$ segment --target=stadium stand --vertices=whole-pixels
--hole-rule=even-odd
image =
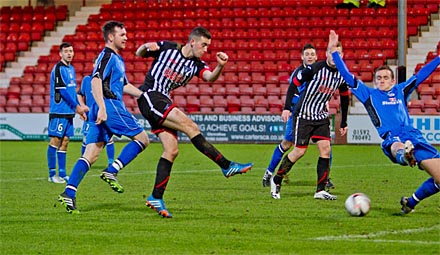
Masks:
[[[142,83],[150,61],[137,58],[134,53],[138,45],[150,41],[166,39],[184,43],[190,30],[199,24],[208,27],[213,35],[213,42],[204,58],[210,65],[215,66],[215,52],[221,50],[229,53],[230,59],[220,79],[211,85],[196,78],[185,88],[180,88],[171,93],[176,103],[189,113],[239,112],[278,113],[282,111],[289,73],[301,63],[299,50],[306,42],[313,42],[317,48],[320,59],[324,59],[328,30],[336,28],[341,36],[348,68],[358,77],[367,82],[372,82],[372,70],[382,64],[395,61],[397,48],[397,0],[388,0],[386,8],[335,9],[335,0],[284,0],[226,1],[148,1],[124,0],[102,5],[98,14],[89,15],[86,24],[77,26],[74,34],[66,34],[62,40],[74,43],[75,54],[74,63],[79,85],[83,76],[89,75],[92,69],[90,59],[102,49],[101,24],[110,19],[123,20],[128,30],[129,41],[123,55],[127,65],[127,75],[136,86]],[[2,31],[0,38],[0,68],[4,68],[7,63],[15,61],[17,52],[29,50],[29,46],[32,42],[40,40],[46,31],[54,30],[55,26],[67,18],[68,10],[66,5],[48,8],[34,7],[3,7],[1,11],[0,24]],[[26,67],[23,76],[11,79],[5,98],[0,101],[0,110],[25,111],[7,103],[11,99],[16,104],[16,98],[31,96],[39,104],[35,111],[46,110],[41,97],[48,91],[50,69],[58,60],[58,45],[54,45],[49,55],[40,56],[37,65]],[[431,24],[431,14],[439,12],[438,0],[408,0],[408,36],[421,36],[421,27]],[[438,101],[440,88],[434,75],[418,89],[419,99],[432,97]],[[331,112],[336,113],[340,97],[336,96],[330,105]],[[135,103],[124,97],[129,108],[138,111]],[[425,63],[439,52],[439,43],[436,51],[428,55]],[[424,113],[424,104],[420,107],[410,107],[419,113]],[[140,13],[134,11],[140,9],[148,10]],[[422,62],[415,69],[422,67]],[[19,28],[12,29],[12,25]]]

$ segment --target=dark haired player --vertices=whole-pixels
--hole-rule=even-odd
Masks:
[[[335,67],[331,54],[327,51],[326,55],[327,59],[308,66],[296,74],[293,78],[293,83],[298,87],[305,83],[305,87],[295,108],[293,126],[295,147],[289,154],[284,157],[276,174],[271,180],[271,196],[275,199],[280,199],[280,194],[281,184],[284,177],[291,169],[296,162],[305,154],[309,144],[310,139],[316,143],[320,154],[317,164],[317,184],[316,191],[314,195],[314,199],[332,200],[336,200],[337,196],[331,194],[325,190],[328,179],[330,164],[331,141],[327,105],[338,88],[340,95],[342,117],[340,131],[341,135],[345,135],[347,131],[347,117],[349,98],[349,93],[348,88],[341,75]],[[342,55],[342,45],[338,44],[338,52]]]
[[[71,63],[74,56],[73,46],[70,43],[64,42],[59,46],[59,55],[61,59],[53,68],[51,72],[50,83],[50,105],[49,112],[48,135],[50,139],[47,151],[47,158],[49,173],[48,181],[55,183],[65,183],[69,178],[66,173],[66,156],[69,139],[74,133],[73,119],[76,113],[80,114],[82,119],[86,118],[85,113],[86,108],[81,106],[77,100],[76,91],[76,75],[75,70]],[[58,175],[56,175],[56,166],[58,160]]]
[[[196,27],[191,31],[187,43],[183,45],[170,41],[150,42],[138,47],[136,55],[146,58],[150,57],[154,58],[153,64],[147,73],[144,82],[140,88],[144,93],[138,100],[139,108],[142,114],[149,122],[152,128],[152,132],[158,136],[163,146],[163,152],[157,166],[156,178],[152,194],[146,199],[146,205],[156,211],[163,217],[172,218],[171,213],[166,209],[163,199],[164,193],[169,180],[173,163],[178,154],[178,148],[177,131],[183,132],[188,136],[195,147],[218,165],[226,177],[244,173],[251,169],[252,163],[240,164],[227,159],[210,143],[204,137],[195,123],[171,101],[170,94],[172,90],[185,85],[195,76],[207,81],[213,82],[217,80],[228,60],[227,54],[223,52],[216,52],[217,65],[213,70],[200,59],[206,53],[211,41],[211,33],[203,27]]]
[[[97,159],[100,153],[105,145],[113,135],[130,137],[133,140],[125,146],[116,160],[106,169],[102,173],[100,177],[109,184],[112,189],[119,193],[124,192],[124,188],[119,184],[116,178],[119,171],[130,162],[149,145],[149,139],[144,129],[138,124],[137,120],[126,108],[122,100],[123,92],[138,98],[142,93],[140,90],[128,82],[125,73],[125,64],[119,52],[125,48],[127,39],[127,33],[123,23],[115,21],[109,21],[104,24],[102,30],[104,35],[105,47],[96,60],[96,64],[92,74],[92,91],[94,102],[89,106],[90,110],[88,115],[90,124],[89,131],[86,138],[86,150],[80,159],[76,162],[64,192],[57,198],[69,213],[80,213],[76,207],[76,197],[77,189],[81,181],[92,165]]]

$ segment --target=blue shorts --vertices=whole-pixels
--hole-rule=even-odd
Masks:
[[[74,135],[74,133],[73,118],[53,118],[49,120],[48,129],[48,136],[51,137],[60,137],[58,138],[66,137],[70,137]]]
[[[106,107],[107,115],[107,119],[105,122],[98,125],[95,124],[98,108],[95,103],[91,108],[89,114],[88,129],[88,133],[86,137],[86,144],[92,143],[103,142],[107,143],[113,135],[120,137],[123,135],[131,138],[135,136],[144,131],[143,127],[139,124],[137,120],[126,108],[122,101],[110,99],[106,99],[104,100]]]
[[[391,145],[395,142],[400,142],[405,143],[405,141],[409,140],[413,143],[414,147],[414,156],[418,164],[420,165],[420,162],[427,159],[440,158],[440,154],[435,147],[434,147],[426,141],[422,134],[418,129],[412,127],[408,127],[403,130],[397,133],[389,133],[388,135],[382,143],[381,147],[384,153],[392,162],[397,163],[396,159],[392,156],[391,151]]]
[[[291,142],[293,142],[293,115],[292,113],[288,120],[285,127],[284,140]]]

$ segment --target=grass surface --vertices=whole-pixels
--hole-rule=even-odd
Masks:
[[[224,178],[218,167],[189,144],[181,144],[179,156],[173,167],[172,176],[164,198],[174,219],[161,218],[144,204],[145,197],[151,193],[155,175],[155,168],[162,149],[160,144],[154,143],[119,174],[119,180],[126,190],[123,194],[114,193],[98,176],[105,166],[106,156],[104,152],[79,186],[77,204],[82,214],[70,216],[55,199],[63,190],[65,185],[47,183],[46,142],[35,142],[1,141],[0,146],[0,222],[1,226],[0,247],[1,254],[438,254],[440,247],[440,194],[436,195],[425,200],[417,206],[415,214],[400,216],[399,197],[411,195],[428,176],[422,171],[392,164],[382,153],[379,146],[333,146],[334,157],[331,176],[336,188],[333,193],[340,197],[335,201],[313,200],[316,178],[316,163],[318,155],[315,145],[311,145],[307,154],[292,168],[289,184],[284,184],[281,191],[282,200],[272,200],[268,188],[261,187],[261,179],[275,145],[235,144],[218,144],[217,148],[229,159],[241,162],[254,162],[254,168],[247,174]],[[351,217],[345,212],[344,205],[345,198],[355,192],[362,192],[368,195],[372,202],[371,212],[365,217]],[[68,170],[69,174],[80,152],[80,142],[72,142],[68,150]],[[116,143],[117,154],[125,143]]]

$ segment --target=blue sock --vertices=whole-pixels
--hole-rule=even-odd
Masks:
[[[81,157],[76,163],[73,169],[71,174],[67,185],[65,191],[68,196],[72,198],[76,198],[76,190],[83,178],[90,168],[90,164],[86,159]]]
[[[439,192],[440,190],[440,184],[435,183],[433,178],[432,177],[428,179],[414,192],[414,193],[410,198],[409,196],[408,201],[407,205],[411,208],[413,208],[422,200]]]
[[[108,165],[112,164],[114,160],[115,149],[114,142],[111,142],[107,143],[106,147],[106,151],[108,159]]]
[[[273,173],[281,160],[286,151],[283,148],[280,143],[275,149],[273,153],[272,158],[268,167],[267,170]]]
[[[81,151],[81,156],[84,155],[85,149],[86,149],[86,145],[84,141],[82,142]]]
[[[116,173],[125,166],[133,160],[139,153],[143,151],[145,147],[140,141],[134,140],[133,140],[124,147],[121,152],[119,156],[107,169],[108,172],[112,173]]]
[[[330,165],[329,165],[331,168],[332,164],[332,160],[333,158],[332,153],[332,149],[330,149]]]
[[[58,165],[59,176],[61,177],[65,177],[66,175],[66,151],[57,151]]]
[[[47,160],[49,172],[49,177],[56,175],[56,156],[57,148],[53,147],[54,146],[49,145],[47,151]]]
[[[404,166],[408,165],[406,161],[405,162],[404,153],[405,153],[404,149],[399,149],[396,153],[396,160],[398,164],[399,162],[399,164]]]

